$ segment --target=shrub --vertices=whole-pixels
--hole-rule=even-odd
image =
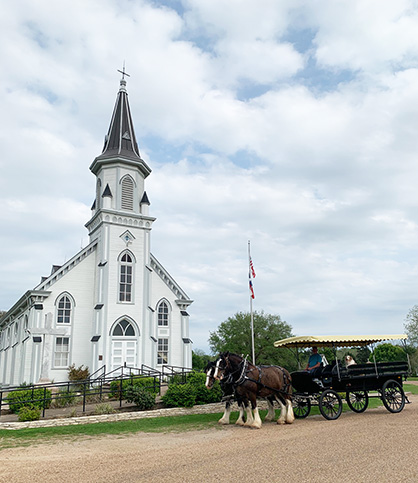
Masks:
[[[89,369],[87,366],[85,367],[82,365],[77,368],[74,363],[72,365],[68,367],[68,377],[69,381],[75,382],[79,381],[81,382],[86,380],[90,377]],[[81,385],[75,386],[75,389],[83,390],[83,384],[79,384]]]
[[[109,403],[102,403],[95,406],[94,413],[95,415],[108,414],[112,414],[116,412],[112,405]]]
[[[188,384],[190,384],[194,387],[196,400],[195,399],[195,404],[205,404],[217,402],[220,402],[222,398],[222,391],[220,385],[218,381],[216,381],[212,388],[208,390],[205,385],[206,379],[206,374],[202,373],[194,372],[190,373],[187,379]]]
[[[129,378],[122,381],[122,399],[126,399],[126,388],[129,386],[135,386],[144,389],[150,393],[156,395],[159,391],[159,382],[152,377],[145,377],[141,376],[135,377],[133,376]],[[121,380],[115,380],[110,383],[110,397],[119,398],[120,394],[119,395]]]
[[[69,391],[65,389],[61,389],[55,396],[52,402],[51,406],[57,408],[70,406],[78,403],[80,399],[80,397],[77,393],[73,391]]]
[[[163,402],[170,407],[191,407],[195,404],[196,400],[196,390],[194,385],[189,383],[184,384],[173,384],[169,386],[166,394],[162,398]]]
[[[39,420],[40,418],[41,413],[41,409],[33,407],[25,406],[23,406],[19,409],[18,414],[18,420],[21,421],[32,421]]]
[[[85,394],[86,402],[89,403],[99,403],[102,401],[103,397],[97,389],[93,388],[92,389],[86,390]]]
[[[6,399],[10,409],[14,413],[18,413],[21,408],[26,406],[27,407],[34,408],[43,409],[45,403],[45,408],[49,408],[51,401],[51,390],[47,389],[39,388],[37,389],[25,389],[13,391],[8,394]]]
[[[128,385],[125,390],[125,398],[127,402],[132,402],[141,410],[145,410],[152,409],[155,404],[155,395],[150,393],[149,391],[137,385]]]

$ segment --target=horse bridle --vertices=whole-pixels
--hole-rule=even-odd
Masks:
[[[228,355],[226,356],[220,356],[219,361],[224,361],[226,365],[223,370],[229,369],[228,375],[225,380],[221,378],[223,382],[237,386],[243,384],[247,378],[246,372],[248,365],[247,358],[243,359],[238,366],[236,370],[232,370],[230,361]],[[241,373],[238,379],[234,381],[234,375],[241,371]],[[219,365],[217,362],[217,368]]]

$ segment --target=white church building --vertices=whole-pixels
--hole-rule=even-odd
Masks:
[[[89,234],[89,244],[61,266],[53,265],[51,274],[32,290],[27,291],[0,319],[0,387],[43,381],[66,381],[70,364],[89,366],[90,373],[100,370],[108,372],[124,366],[139,368],[143,365],[157,369],[164,365],[192,367],[192,342],[189,337],[189,315],[187,310],[192,301],[150,251],[150,236],[154,219],[149,213],[149,201],[143,185],[151,171],[140,155],[136,141],[126,88],[126,80],[122,78],[115,106],[102,153],[94,159],[89,169],[96,177],[96,191],[90,220],[85,225]]]

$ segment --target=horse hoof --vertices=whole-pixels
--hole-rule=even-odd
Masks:
[[[282,420],[278,420],[277,423],[277,424],[282,425],[286,424],[284,423],[286,422]]]
[[[246,424],[242,421],[236,421],[236,423],[235,424],[239,426],[243,426]]]
[[[221,419],[221,420],[218,421],[218,424],[222,425],[226,425],[230,424],[226,421]]]

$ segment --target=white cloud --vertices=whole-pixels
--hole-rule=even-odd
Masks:
[[[118,72],[125,58],[130,102],[141,153],[154,171],[145,182],[153,216],[157,216],[152,237],[152,251],[193,299],[191,333],[196,347],[207,349],[208,332],[237,311],[248,310],[247,242],[251,238],[253,259],[257,269],[255,309],[279,314],[293,326],[295,333],[402,332],[403,317],[416,302],[418,269],[416,192],[418,139],[416,134],[418,115],[417,8],[413,2],[351,1],[328,4],[325,10],[318,1],[276,2],[201,0],[182,3],[184,11],[147,1],[77,1],[22,3],[4,6],[0,22],[1,99],[0,140],[2,147],[0,189],[0,219],[2,226],[0,262],[1,308],[6,309],[50,271],[50,265],[62,263],[87,243],[86,223],[94,196],[94,177],[87,168],[102,148],[118,86]],[[301,50],[307,31],[313,42]]]

